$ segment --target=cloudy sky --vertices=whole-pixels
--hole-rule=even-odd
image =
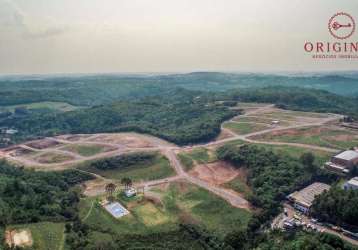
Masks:
[[[0,0],[0,74],[71,73],[122,72],[168,72],[204,70],[213,71],[264,71],[341,70],[358,69],[358,60],[313,60],[303,49],[304,41],[336,41],[330,35],[327,28],[328,20],[334,13],[342,11],[350,13],[358,21],[358,0],[352,0]],[[349,41],[358,41],[358,30]]]

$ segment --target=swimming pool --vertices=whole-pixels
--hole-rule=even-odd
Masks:
[[[121,203],[116,202],[112,202],[104,206],[104,207],[113,217],[118,218],[119,218],[128,214],[129,214],[129,211],[120,204]]]

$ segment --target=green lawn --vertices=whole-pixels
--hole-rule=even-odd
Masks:
[[[145,234],[153,232],[160,232],[169,231],[177,228],[179,223],[183,222],[199,224],[211,231],[215,231],[219,236],[223,236],[227,233],[233,230],[246,227],[252,213],[245,210],[232,207],[226,201],[207,191],[191,184],[185,183],[171,183],[168,189],[164,190],[153,189],[152,191],[161,195],[162,204],[157,204],[142,199],[142,195],[129,199],[123,197],[123,194],[119,194],[120,203],[128,208],[131,214],[121,218],[115,219],[100,206],[95,205],[85,223],[91,225],[104,228],[108,228],[119,234],[134,233],[141,234]],[[88,205],[80,205],[80,214],[87,214],[91,201],[88,201]]]
[[[70,144],[60,149],[76,153],[82,156],[89,156],[96,155],[96,154],[104,152],[108,150],[108,147],[100,145],[88,144],[89,145],[81,144]]]
[[[96,227],[105,228],[109,228],[118,234],[128,234],[132,233],[141,234],[145,234],[153,232],[158,232],[169,231],[177,228],[177,217],[164,209],[148,201],[142,200],[142,196],[140,195],[129,200],[121,197],[120,201],[123,206],[133,206],[129,209],[131,213],[128,215],[118,219],[116,219],[109,214],[103,207],[96,205],[92,208],[90,215],[86,219],[85,223]],[[80,214],[87,214],[88,210],[88,206],[84,207],[80,207]],[[81,209],[85,209],[84,213]],[[118,195],[123,196],[123,193]]]
[[[64,243],[64,223],[42,222],[40,223],[28,224],[16,225],[8,227],[14,229],[26,229],[30,230],[33,238],[33,248],[37,250],[56,250],[61,249]]]
[[[287,154],[293,157],[298,158],[303,154],[306,153],[311,153],[315,156],[317,164],[322,165],[332,156],[332,153],[324,151],[308,149],[307,148],[297,147],[285,145],[281,146],[275,145],[264,145],[260,144],[260,146],[264,146],[264,147],[272,149],[275,152],[280,153]]]
[[[184,167],[186,171],[188,171],[192,169],[195,165],[196,164],[202,164],[216,161],[217,159],[215,153],[210,151],[206,148],[202,147],[198,148],[196,148],[189,152],[182,152],[178,154],[179,159]]]
[[[246,210],[233,207],[224,200],[217,196],[203,189],[193,185],[189,185],[187,190],[182,193],[177,185],[172,185],[170,188],[170,195],[173,196],[179,211],[183,211],[191,216],[210,231],[215,231],[219,236],[223,236],[228,233],[241,228],[245,228],[252,214]]]
[[[239,193],[245,195],[243,196],[248,197],[252,192],[248,185],[245,182],[242,178],[238,177],[223,185],[226,188],[231,189]]]
[[[80,169],[94,173],[102,176],[107,178],[120,180],[125,177],[131,178],[134,182],[143,181],[154,180],[169,177],[175,175],[175,170],[171,167],[167,158],[163,156],[158,153],[154,159],[149,163],[133,165],[125,168],[120,169],[100,170],[94,167],[87,166],[79,167]]]
[[[240,123],[234,122],[229,122],[224,124],[224,127],[228,129],[233,131],[235,133],[241,135],[248,134],[250,133],[259,131],[264,130],[269,128],[270,127],[262,124],[261,124],[241,122]]]
[[[261,103],[252,103],[242,102],[238,102],[237,105],[237,107],[242,108],[258,108],[263,107],[268,105],[269,104]]]
[[[90,212],[92,205],[96,200],[96,198],[94,197],[88,197],[81,199],[78,205],[79,213],[79,217],[80,219],[84,219],[88,214],[88,212]]]
[[[194,166],[194,161],[192,159],[188,154],[184,153],[180,153],[177,155],[181,163],[185,169],[185,171],[187,171],[191,170]]]
[[[283,133],[279,135],[273,135],[272,133],[268,133],[255,137],[255,139],[266,141],[273,141],[295,143],[300,143],[304,144],[313,145],[344,150],[351,147],[358,146],[358,140],[357,135],[352,132],[347,131],[330,129],[322,130],[319,134],[312,132],[315,128],[313,127],[311,128],[304,128],[292,130],[295,133]],[[351,139],[340,140],[339,137],[342,136],[349,136]]]
[[[265,117],[257,116],[250,116],[248,117],[244,116],[240,116],[236,118],[233,120],[238,122],[253,123],[261,123],[265,124],[269,126],[271,126],[273,120],[275,120],[276,119],[272,119]],[[287,126],[291,123],[284,121],[280,121],[280,126]]]
[[[269,112],[264,114],[265,117],[269,117],[275,119],[281,119],[291,121],[295,121],[300,118],[298,117],[317,118],[326,118],[330,116],[328,114],[320,113],[307,112],[295,111],[287,111],[281,110],[283,111],[279,111]]]

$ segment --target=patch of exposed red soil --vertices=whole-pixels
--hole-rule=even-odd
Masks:
[[[82,184],[83,190],[84,188],[84,195],[89,196],[96,196],[104,193],[105,187],[105,186],[110,182],[102,179],[98,179],[97,177],[97,179],[86,181],[86,182]]]
[[[33,153],[34,153],[34,151],[24,148],[18,147],[15,151],[11,152],[11,154],[9,155],[14,156],[20,156],[27,155]]]
[[[220,134],[216,137],[215,141],[221,140],[233,137],[233,135],[229,132],[225,130],[221,130]]]
[[[214,185],[220,185],[224,183],[228,182],[236,178],[239,174],[239,170],[235,168],[231,165],[227,163],[219,161],[217,162],[208,164],[204,164],[196,166],[195,168],[189,171],[189,174],[204,181]]]

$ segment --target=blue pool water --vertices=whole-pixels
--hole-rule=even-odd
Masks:
[[[119,218],[123,216],[128,214],[130,212],[125,208],[121,205],[121,204],[117,202],[113,202],[113,203],[108,204],[104,206],[107,211],[112,214],[115,218]]]

